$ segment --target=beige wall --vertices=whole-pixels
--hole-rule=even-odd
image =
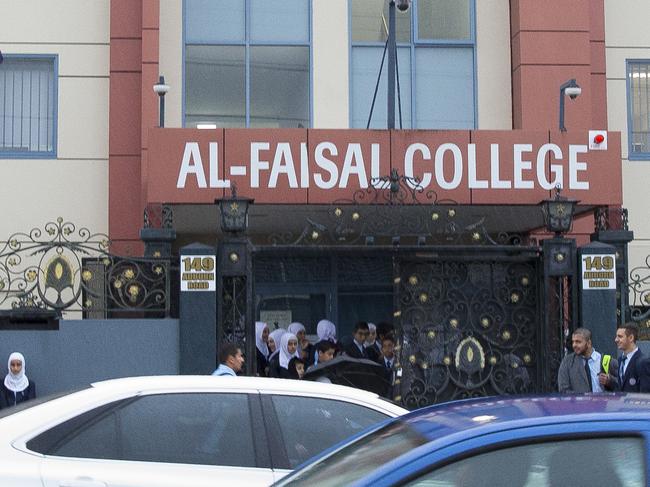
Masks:
[[[183,36],[182,0],[160,0],[160,27],[159,41],[160,45],[159,66],[160,73],[165,76],[165,82],[170,86],[170,90],[165,97],[165,123],[167,127],[182,127],[183,117],[182,113],[183,93]]]
[[[42,226],[60,216],[80,227],[84,226],[95,232],[108,232],[108,106],[109,88],[109,0],[25,0],[18,2],[10,0],[0,0],[0,50],[7,54],[58,54],[58,124],[57,159],[38,159],[2,160],[3,171],[0,186],[0,203],[5,210],[0,221],[0,240],[4,240],[12,233]]]
[[[650,59],[650,31],[647,27],[647,21],[650,17],[650,3],[646,0],[605,0],[606,62],[609,130],[622,132],[623,184],[623,206],[628,209],[630,229],[634,232],[635,239],[630,245],[630,269],[639,266],[645,266],[645,259],[650,253],[650,221],[648,210],[647,196],[650,182],[650,161],[628,161],[628,147],[626,65],[626,59]]]
[[[349,128],[349,58],[348,5],[347,0],[313,0],[312,30],[313,68],[312,72],[313,86],[313,128]]]
[[[494,129],[511,130],[512,126],[511,52],[510,43],[510,12],[508,0],[476,0],[477,17],[477,72],[478,128],[483,130]]]

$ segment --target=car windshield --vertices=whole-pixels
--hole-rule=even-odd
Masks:
[[[321,487],[347,485],[359,479],[369,472],[394,459],[406,452],[430,441],[409,424],[398,420],[387,425],[359,439],[328,456],[302,469],[295,474],[276,484],[280,486],[310,486],[317,485]]]

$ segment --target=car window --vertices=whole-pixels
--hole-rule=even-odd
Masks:
[[[396,421],[388,424],[342,448],[295,474],[284,479],[277,483],[278,487],[286,485],[299,486],[337,487],[350,484],[382,465],[394,459],[402,454],[423,444],[427,443],[427,439],[408,424],[400,421]]]
[[[106,411],[76,428],[58,441],[50,443],[47,454],[57,456],[155,462],[256,467],[249,402],[247,394],[189,393],[185,394],[165,394],[144,396]]]
[[[610,487],[639,487],[646,486],[644,460],[644,441],[640,438],[599,438],[593,439],[573,440],[526,445],[497,450],[467,458],[432,471],[404,485],[412,487],[440,487],[473,486],[477,487],[502,485],[512,487],[549,487],[586,485],[591,486],[602,485]]]
[[[272,401],[278,419],[290,466],[294,468],[316,454],[350,436],[380,421],[387,419],[388,415],[361,405],[335,400],[321,398],[274,395]]]

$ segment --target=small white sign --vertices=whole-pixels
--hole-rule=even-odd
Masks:
[[[582,256],[582,264],[581,268],[582,278],[582,290],[603,290],[616,289],[616,259],[614,255],[610,254],[592,254]]]
[[[277,327],[286,328],[292,323],[292,314],[291,310],[265,310],[260,312],[260,321],[267,323],[271,332]]]
[[[589,150],[598,150],[607,151],[607,131],[603,130],[589,130]]]
[[[181,291],[199,292],[204,291],[216,291],[216,255],[182,255],[180,262],[180,285]]]

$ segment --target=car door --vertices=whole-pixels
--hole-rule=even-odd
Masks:
[[[397,466],[387,465],[363,480],[363,484],[372,486],[447,487],[462,485],[482,486],[493,485],[507,485],[513,487],[551,487],[571,485],[602,485],[624,487],[638,487],[647,485],[648,434],[646,425],[638,421],[592,421],[586,422],[527,427],[479,436],[418,456],[414,455]]]
[[[269,485],[273,480],[268,452],[259,445],[266,443],[264,429],[261,425],[259,399],[256,394],[216,392],[185,392],[143,395],[87,413],[81,418],[75,418],[41,435],[27,445],[44,450],[41,472],[44,487],[131,487],[156,486],[160,487],[213,486],[225,481],[242,485]]]
[[[268,393],[261,396],[266,420],[268,425],[272,463],[274,468],[275,480],[279,480],[304,461],[339,442],[373,425],[390,417],[386,412],[373,409],[367,405],[330,397]]]

